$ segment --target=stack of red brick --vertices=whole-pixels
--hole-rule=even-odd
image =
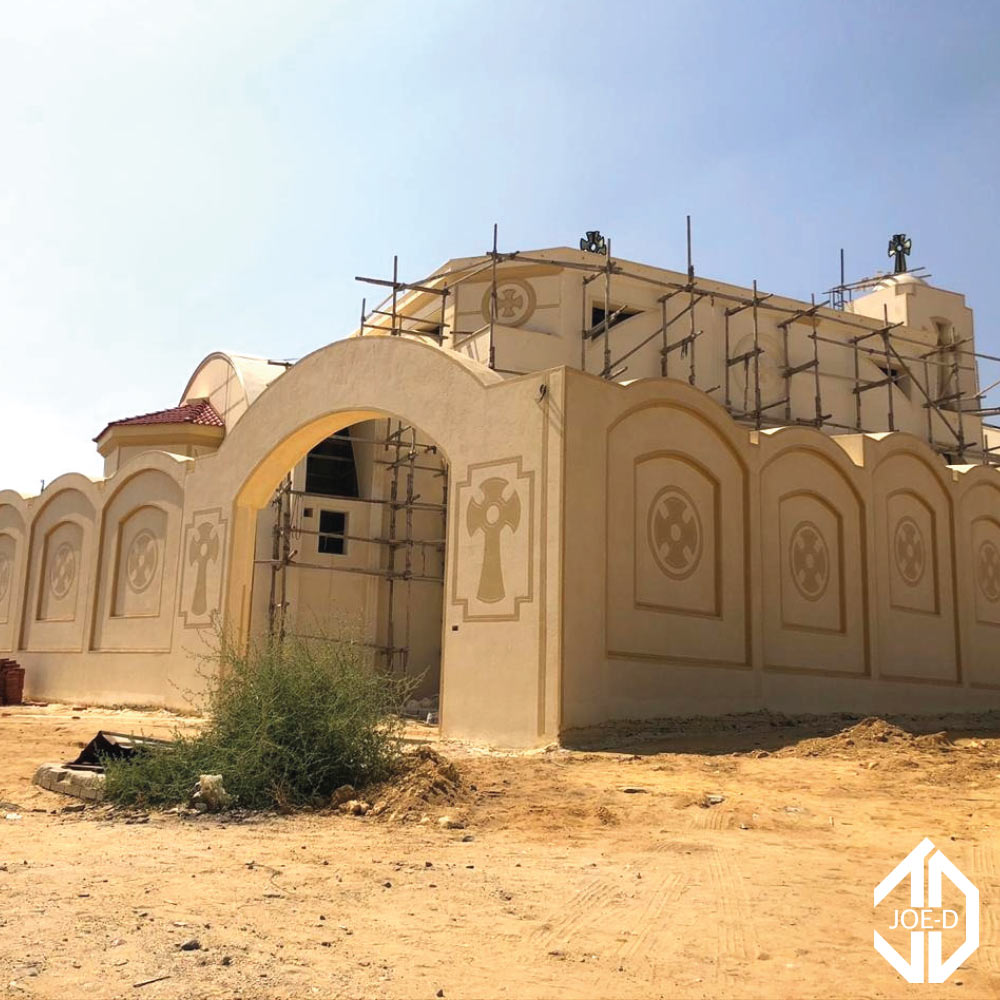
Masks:
[[[0,657],[0,704],[7,705],[22,705],[25,670],[14,660]]]

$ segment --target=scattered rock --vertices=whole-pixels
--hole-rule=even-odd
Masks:
[[[720,804],[725,801],[725,796],[718,793],[706,793],[699,804],[704,808],[709,808]]]
[[[628,794],[643,794],[648,793],[648,789],[637,786],[625,786],[621,788],[621,792]]]
[[[948,733],[944,730],[939,732],[917,736],[913,741],[915,746],[924,749],[938,750],[946,752],[953,750],[953,745]]]
[[[602,825],[611,826],[616,825],[620,822],[617,814],[607,806],[602,804],[596,809],[596,814]]]
[[[332,806],[337,807],[351,800],[357,799],[356,792],[354,787],[348,783],[339,787],[332,793],[331,800]]]
[[[351,799],[340,804],[339,811],[350,815],[357,815],[362,816],[367,814],[371,807],[369,803],[365,801],[356,799]]]
[[[201,946],[200,941],[196,938],[192,938],[185,941],[179,946],[179,950],[186,951],[196,951],[201,950]]]
[[[443,815],[437,819],[438,826],[444,829],[464,829],[465,825],[460,819],[447,815]]]

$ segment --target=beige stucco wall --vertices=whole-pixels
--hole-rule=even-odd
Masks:
[[[567,390],[565,537],[590,541],[565,546],[564,576],[567,582],[562,723],[564,728],[621,718],[742,710],[762,706],[791,711],[931,711],[1000,705],[1000,558],[994,570],[993,551],[1000,553],[1000,472],[994,468],[949,469],[925,444],[905,434],[826,436],[812,429],[788,429],[759,434],[740,428],[702,393],[674,381],[652,380],[621,387],[569,372]]]
[[[185,707],[187,694],[200,689],[199,663],[177,644],[175,631],[184,503],[183,482],[192,460],[149,451],[108,479],[96,483],[73,474],[54,480],[40,496],[25,500],[11,491],[0,493],[0,576],[0,652],[15,656],[28,670],[27,692],[34,697],[59,697],[113,704],[155,704]]]
[[[975,413],[941,414],[924,406],[927,398],[940,399],[960,388],[971,397],[977,390],[973,316],[961,295],[934,287],[913,275],[891,276],[854,300],[846,312],[819,307],[813,316],[791,319],[811,303],[761,291],[757,310],[744,305],[753,290],[698,276],[696,293],[684,291],[687,275],[630,261],[618,261],[609,286],[612,311],[623,306],[636,313],[612,326],[609,337],[612,379],[619,382],[659,376],[666,345],[665,375],[696,385],[738,418],[756,409],[756,384],[760,384],[763,428],[816,420],[818,392],[825,429],[831,433],[896,429],[938,445],[940,451],[959,454],[958,427],[960,419],[968,455],[982,449],[982,425]],[[526,254],[547,263],[504,261],[497,269],[498,312],[494,326],[494,363],[501,372],[524,372],[562,365],[601,375],[605,364],[605,335],[583,338],[595,307],[605,307],[605,276],[573,268],[600,264],[604,258],[561,248]],[[489,269],[478,272],[454,289],[457,327],[466,334],[451,341],[459,351],[485,364],[489,357],[489,297],[493,278]],[[894,354],[887,359],[879,331],[886,319],[894,325],[889,342],[911,371],[908,376]],[[884,379],[889,368],[899,373],[898,384],[853,391]],[[942,335],[959,344],[954,350],[930,356]],[[957,383],[950,368],[956,350],[961,368]],[[755,327],[759,356],[753,357]],[[818,384],[811,364],[818,360]],[[657,332],[666,320],[666,338]],[[681,344],[694,333],[694,343]],[[727,365],[726,358],[743,360]]]
[[[538,745],[573,727],[615,719],[770,708],[792,711],[929,711],[1000,706],[1000,470],[981,466],[948,467],[927,444],[926,411],[898,388],[897,426],[913,433],[833,435],[802,426],[759,432],[735,422],[722,407],[727,369],[717,352],[725,333],[724,298],[699,304],[698,387],[686,384],[688,358],[671,354],[671,378],[659,378],[658,343],[637,349],[620,383],[597,378],[604,345],[580,341],[585,290],[579,273],[534,264],[504,298],[515,310],[495,327],[498,373],[485,368],[482,332],[455,352],[415,338],[368,335],[330,344],[285,370],[257,359],[253,394],[228,355],[207,358],[184,393],[214,397],[227,415],[226,436],[216,451],[192,457],[147,450],[120,456],[106,480],[61,476],[34,499],[0,492],[0,649],[26,665],[29,696],[183,706],[186,691],[197,690],[218,615],[238,634],[249,635],[267,619],[272,493],[290,470],[298,486],[307,450],[337,430],[403,420],[437,445],[450,473],[443,584],[414,585],[412,599],[421,609],[412,642],[417,667],[439,661],[444,733],[495,744]],[[300,568],[287,576],[296,629],[333,614],[358,618],[368,642],[380,642],[386,614],[384,582],[377,578]],[[461,328],[482,329],[487,279],[458,285],[446,313]],[[297,505],[348,511],[352,533],[384,533],[385,514],[359,501],[296,498]],[[384,568],[384,553],[372,545],[350,545],[345,556],[321,556],[303,529],[296,544],[313,561],[364,569]],[[611,331],[615,354],[642,343],[661,315],[651,308]],[[853,420],[853,375],[833,366],[823,406]],[[931,317],[947,313],[965,330],[961,303],[915,291],[894,296]],[[386,489],[372,452],[360,451],[358,473],[372,497]],[[810,376],[799,375],[791,411],[810,413]],[[793,341],[789,362],[799,363],[813,343],[804,335]],[[419,514],[417,536],[435,537],[441,525]],[[732,345],[746,337],[746,316],[729,329]],[[769,315],[767,334],[783,353],[782,333]],[[660,290],[635,283],[634,293],[654,303]],[[783,392],[781,377],[763,379],[762,392]],[[878,388],[862,401],[875,423]],[[914,310],[904,320],[930,339]],[[732,398],[746,389],[730,369]],[[819,328],[833,332],[837,319],[825,316]],[[416,491],[436,489],[425,477]]]

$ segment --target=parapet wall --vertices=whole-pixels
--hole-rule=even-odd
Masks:
[[[645,380],[623,387],[573,373],[567,380],[563,728],[610,719],[772,708],[800,711],[863,710],[927,711],[1000,705],[1000,471],[991,467],[948,467],[927,445],[907,434],[827,436],[809,427],[754,433],[738,426],[706,394],[676,381]]]
[[[189,644],[182,639],[194,605],[204,605],[197,625],[206,626],[221,603],[222,540],[216,537],[215,550],[204,558],[191,547],[195,522],[185,523],[184,479],[194,462],[160,452],[146,452],[108,479],[95,482],[76,474],[63,476],[49,484],[41,495],[27,500],[12,492],[0,492],[0,650],[17,658],[26,668],[26,692],[33,698],[64,698],[106,704],[151,704],[183,707],[202,683],[194,650],[205,648],[194,630]]]
[[[28,696],[178,706],[200,685],[200,660],[218,613],[237,634],[250,630],[258,515],[282,477],[315,443],[344,426],[389,415],[405,418],[438,443],[449,466],[448,519],[441,642],[442,727],[446,734],[506,746],[545,743],[569,728],[620,719],[754,710],[932,712],[1000,707],[1000,471],[991,467],[947,467],[927,445],[906,434],[828,436],[808,427],[756,433],[740,427],[706,394],[680,381],[657,378],[621,385],[561,367],[508,380],[446,351],[403,338],[367,337],[334,343],[297,364],[261,394],[215,453],[192,460],[155,452],[142,453],[102,482],[64,475],[31,500],[0,492],[0,653],[23,662]]]

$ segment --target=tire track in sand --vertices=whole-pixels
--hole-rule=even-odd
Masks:
[[[606,916],[605,909],[616,897],[620,890],[620,881],[606,878],[599,878],[577,892],[567,901],[551,912],[544,922],[530,934],[529,941],[534,945],[544,948],[571,944],[576,937]]]
[[[759,952],[759,943],[753,923],[753,917],[742,875],[731,853],[715,847],[708,864],[709,882],[713,899],[717,905],[716,918],[717,928],[713,958],[719,975],[732,976],[731,970],[734,964],[744,965],[755,960]]]

